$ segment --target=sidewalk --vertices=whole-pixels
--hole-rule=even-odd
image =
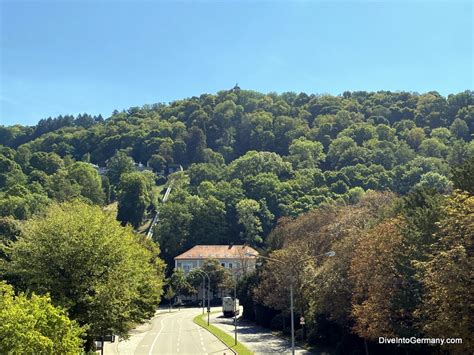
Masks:
[[[291,353],[291,343],[272,334],[270,330],[259,326],[247,321],[238,318],[237,329],[238,341],[244,345],[256,354],[287,354]],[[221,312],[211,315],[211,323],[223,330],[232,336],[234,336],[234,325],[233,318],[224,318]],[[308,355],[312,353],[300,347],[295,347],[295,353]],[[215,310],[220,310],[220,307],[216,307]]]

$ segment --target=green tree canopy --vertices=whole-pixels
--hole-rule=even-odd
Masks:
[[[43,171],[49,175],[53,174],[60,169],[64,167],[64,163],[60,156],[53,152],[48,153],[44,152],[35,152],[31,157],[30,161],[30,165],[35,169]]]
[[[446,348],[456,353],[468,353],[473,345],[473,331],[471,321],[474,316],[472,287],[474,287],[472,276],[472,271],[474,267],[474,260],[472,253],[474,230],[473,220],[474,216],[474,197],[465,192],[463,193],[457,192],[450,197],[443,206],[444,215],[439,223],[439,231],[435,234],[438,241],[434,246],[432,253],[428,260],[417,264],[425,291],[422,302],[417,310],[417,315],[423,330],[427,336],[444,338],[450,337],[463,339],[462,344],[451,345],[446,343]],[[443,316],[438,316],[441,311]]]
[[[294,168],[314,168],[318,166],[320,161],[324,160],[325,156],[323,152],[323,145],[319,142],[312,141],[305,138],[299,138],[294,140],[289,147],[289,159],[292,163]]]
[[[68,167],[68,172],[69,178],[80,186],[80,194],[94,203],[100,205],[104,203],[105,195],[102,189],[102,182],[101,178],[96,169],[93,168],[90,164],[82,162],[77,162]]]
[[[34,293],[29,297],[21,293],[16,296],[11,286],[1,280],[0,285],[0,353],[5,354],[82,354],[83,341],[81,337],[85,330],[78,326],[76,322],[70,320],[64,310],[53,305],[49,296],[39,296]]]
[[[39,294],[49,293],[54,303],[66,309],[70,317],[82,325],[88,325],[87,334],[88,338],[110,332],[123,336],[138,322],[142,322],[153,315],[161,297],[163,277],[163,264],[157,258],[158,250],[134,234],[131,229],[121,227],[113,215],[102,211],[99,207],[86,204],[78,201],[51,206],[44,217],[36,217],[28,221],[23,234],[8,251],[9,262],[4,276],[8,279],[18,280],[17,288],[33,291]]]
[[[219,289],[227,290],[233,288],[233,283],[232,276],[229,270],[222,266],[217,259],[212,259],[212,258],[204,261],[202,266],[202,270],[208,274],[210,278],[211,290],[211,294],[216,294]]]
[[[282,158],[278,154],[270,152],[265,152],[249,151],[243,156],[235,160],[227,167],[231,178],[237,178],[242,180],[245,176],[258,174],[266,172],[273,173],[282,178],[288,177],[292,171],[291,164],[284,162]]]
[[[195,291],[193,287],[188,281],[188,280],[185,275],[183,270],[179,268],[175,269],[174,269],[172,274],[171,275],[168,280],[168,285],[175,291],[177,296],[184,295],[190,295],[195,293]]]
[[[107,163],[107,175],[112,185],[118,185],[121,175],[125,173],[132,172],[133,168],[133,159],[123,152],[118,150],[113,157],[111,157]]]
[[[153,188],[155,184],[154,181],[154,174],[147,172],[132,172],[121,175],[120,182],[118,186],[118,210],[117,219],[125,225],[125,224],[129,223],[136,228],[141,224],[147,209],[150,205],[155,203],[155,197]]]
[[[0,155],[0,190],[8,188],[16,184],[24,184],[26,181],[26,177],[23,172],[20,166],[14,161],[8,158],[3,155]]]
[[[261,220],[258,216],[261,206],[257,201],[250,199],[243,199],[237,203],[236,207],[238,218],[239,223],[243,226],[244,230],[243,235],[243,239],[249,244],[253,246],[257,244],[262,242],[261,234],[263,231]]]

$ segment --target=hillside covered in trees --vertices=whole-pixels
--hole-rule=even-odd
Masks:
[[[315,255],[332,247],[342,257],[323,266],[334,277],[301,275],[298,304],[299,310],[308,309],[309,335],[314,340],[332,336],[319,331],[322,323],[337,329],[331,334],[353,334],[372,341],[376,334],[436,334],[437,319],[414,325],[419,320],[410,318],[413,314],[428,320],[430,310],[437,307],[436,295],[441,287],[436,278],[437,267],[445,258],[443,250],[469,245],[469,221],[462,242],[456,241],[453,222],[462,211],[472,209],[472,170],[474,155],[474,92],[468,91],[443,97],[435,91],[422,94],[403,92],[345,92],[340,96],[287,93],[264,94],[236,88],[164,104],[147,105],[114,112],[110,118],[85,114],[44,119],[35,126],[0,126],[0,235],[2,239],[0,274],[19,291],[49,292],[53,303],[67,309],[80,326],[85,325],[99,333],[108,327],[124,335],[132,324],[150,314],[162,291],[163,267],[156,253],[171,267],[173,257],[196,244],[215,244],[246,243],[281,258],[295,258],[300,252],[298,246]],[[135,269],[132,258],[147,260],[149,265],[134,277],[137,283],[146,280],[147,291],[131,284],[133,296],[124,303],[133,317],[124,320],[114,313],[104,326],[99,319],[87,319],[74,307],[94,309],[93,297],[82,300],[63,293],[62,286],[41,278],[48,264],[33,252],[36,237],[48,248],[51,225],[59,227],[65,221],[82,229],[93,215],[98,231],[102,221],[110,221],[111,216],[139,231],[156,210],[161,214],[152,234],[160,249],[130,229],[114,225],[114,238],[127,237],[123,259],[116,262],[118,273],[122,264]],[[285,290],[273,290],[279,269],[267,264],[253,279],[247,280],[241,297],[254,312],[267,312],[267,319],[287,317],[288,308],[277,301],[285,298]],[[372,270],[386,272],[386,268],[400,271],[384,281],[362,277]],[[392,323],[366,318],[367,311],[387,310]],[[98,269],[94,275],[72,275],[90,281],[91,292],[100,295],[96,280],[103,274]],[[173,191],[165,205],[158,198],[161,188],[172,182]],[[62,239],[64,234],[59,237],[66,252],[76,256],[77,250]],[[416,286],[414,293],[399,295],[393,285],[411,289]],[[432,293],[433,298],[419,299],[415,291],[422,289]],[[370,257],[376,254],[387,256],[388,264],[379,264]],[[444,243],[434,243],[432,235],[446,236]],[[366,256],[367,264],[354,257],[354,252]],[[339,287],[338,300],[331,293],[332,287]],[[38,274],[25,272],[33,264]],[[180,164],[185,171],[170,173]],[[462,269],[454,262],[452,274]],[[68,221],[67,211],[78,217]],[[109,276],[112,284],[118,276],[114,273]],[[139,297],[146,297],[146,302],[137,304]],[[32,252],[38,259],[26,260]],[[93,230],[84,237],[94,239]],[[445,326],[455,327],[451,319]],[[366,330],[368,322],[375,328]]]
[[[420,94],[401,92],[346,92],[339,96],[286,93],[266,95],[236,88],[212,95],[206,94],[166,104],[146,105],[115,113],[105,120],[100,116],[81,115],[43,119],[35,126],[0,127],[1,164],[0,187],[0,215],[26,219],[53,200],[60,201],[81,197],[97,204],[105,204],[117,199],[124,209],[122,220],[138,227],[145,212],[157,206],[153,175],[134,172],[132,160],[149,165],[156,173],[164,173],[169,165],[181,164],[186,172],[181,179],[182,193],[174,194],[169,205],[163,208],[163,220],[158,235],[162,243],[171,243],[168,247],[170,256],[195,243],[247,242],[258,246],[281,216],[296,216],[329,201],[341,199],[353,203],[367,190],[388,190],[398,194],[405,194],[417,186],[428,186],[447,193],[452,189],[451,166],[459,165],[474,153],[471,136],[474,132],[474,92],[468,91],[444,97],[435,92]],[[109,168],[106,176],[100,177],[92,166],[88,162]],[[166,216],[173,216],[168,226]],[[134,211],[135,215],[130,218],[128,211]],[[180,223],[178,234],[173,229]],[[131,174],[120,180],[124,172]],[[207,216],[203,224],[200,216]],[[138,186],[132,193],[131,186]]]

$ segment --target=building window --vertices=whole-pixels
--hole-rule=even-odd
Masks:
[[[225,263],[221,263],[222,268],[223,267],[226,267]]]
[[[231,270],[233,268],[233,264],[231,263],[229,263],[228,266]]]
[[[183,263],[183,269],[185,274],[187,275],[190,271],[192,268],[192,264],[188,263]]]

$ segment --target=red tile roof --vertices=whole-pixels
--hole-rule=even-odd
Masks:
[[[174,258],[175,260],[186,259],[206,259],[210,258],[223,259],[234,259],[249,258],[244,254],[249,253],[258,255],[258,252],[254,249],[248,246],[240,245],[197,245],[185,252],[179,255]]]

